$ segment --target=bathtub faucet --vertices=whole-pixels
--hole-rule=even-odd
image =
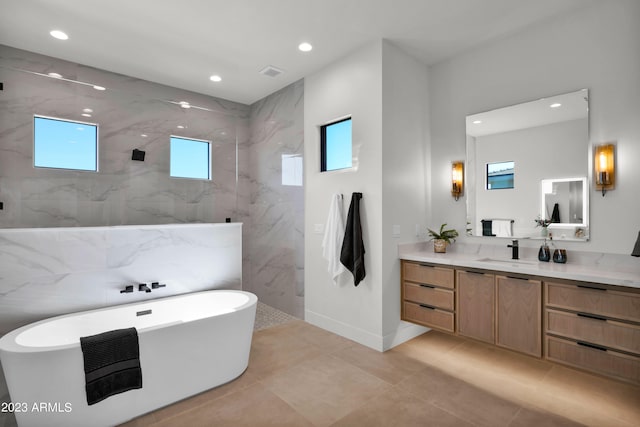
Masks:
[[[138,290],[140,291],[144,291],[150,294],[151,290],[147,285],[143,283],[144,284],[139,284]]]
[[[132,293],[133,291],[133,285],[127,285],[124,290],[120,290],[120,293]]]
[[[152,282],[152,289],[157,289],[162,287],[166,287],[166,284],[161,284],[158,282]]]

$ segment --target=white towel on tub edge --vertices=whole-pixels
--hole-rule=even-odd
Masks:
[[[323,252],[323,256],[328,262],[328,271],[335,285],[337,285],[337,280],[340,275],[347,271],[343,264],[340,261],[340,255],[345,232],[343,216],[343,199],[341,194],[334,194],[332,197],[329,213],[325,226],[324,235],[322,244]]]

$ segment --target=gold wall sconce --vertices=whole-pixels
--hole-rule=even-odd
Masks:
[[[461,161],[452,162],[452,183],[451,192],[456,201],[458,200],[460,196],[463,192],[464,180],[464,163]]]
[[[594,156],[595,184],[596,190],[601,190],[604,197],[606,191],[614,189],[615,185],[615,145],[611,143],[600,145],[594,147]]]

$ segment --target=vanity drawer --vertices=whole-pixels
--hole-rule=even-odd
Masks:
[[[454,294],[453,290],[432,287],[429,285],[421,285],[408,282],[404,282],[404,299],[418,303],[421,303],[447,310],[454,310]]]
[[[434,285],[452,289],[454,288],[454,270],[450,268],[436,267],[413,262],[403,261],[402,265],[403,271],[403,279],[415,282]]]
[[[553,361],[607,375],[635,383],[640,383],[640,358],[610,350],[605,351],[578,344],[577,342],[548,336],[546,340],[546,358]]]
[[[546,306],[571,310],[631,321],[640,323],[640,294],[629,292],[622,292],[604,288],[600,288],[596,285],[579,285],[565,284],[550,282],[545,282],[546,292]]]
[[[450,332],[454,332],[454,315],[453,313],[434,308],[425,307],[411,302],[403,302],[403,306],[404,320],[416,323]]]
[[[640,354],[640,326],[618,322],[616,321],[595,319],[586,314],[578,314],[551,310],[547,310],[546,315],[547,333],[559,335],[581,341],[584,341],[624,351]]]

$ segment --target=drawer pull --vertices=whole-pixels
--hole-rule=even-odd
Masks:
[[[421,263],[417,264],[421,266],[421,267],[434,268],[435,268],[434,266],[426,264]]]
[[[423,284],[419,284],[420,287],[428,288],[433,289],[435,289],[435,286]]]
[[[437,308],[435,307],[423,304],[419,304],[420,307],[432,310],[434,310]]]
[[[581,312],[577,313],[577,316],[591,319],[603,321],[607,322],[607,318],[597,315],[585,313],[579,313]]]
[[[583,288],[593,290],[603,291],[607,291],[607,289],[597,287],[593,286],[581,285],[577,285],[578,288]]]
[[[506,276],[507,278],[512,279],[527,281],[530,279],[520,277],[508,276]]]
[[[482,272],[472,271],[466,271],[465,269],[464,273],[471,274],[481,275],[485,275],[486,274]]]
[[[576,341],[578,345],[594,349],[601,351],[607,351],[607,348],[600,346],[584,342],[580,341]]]

